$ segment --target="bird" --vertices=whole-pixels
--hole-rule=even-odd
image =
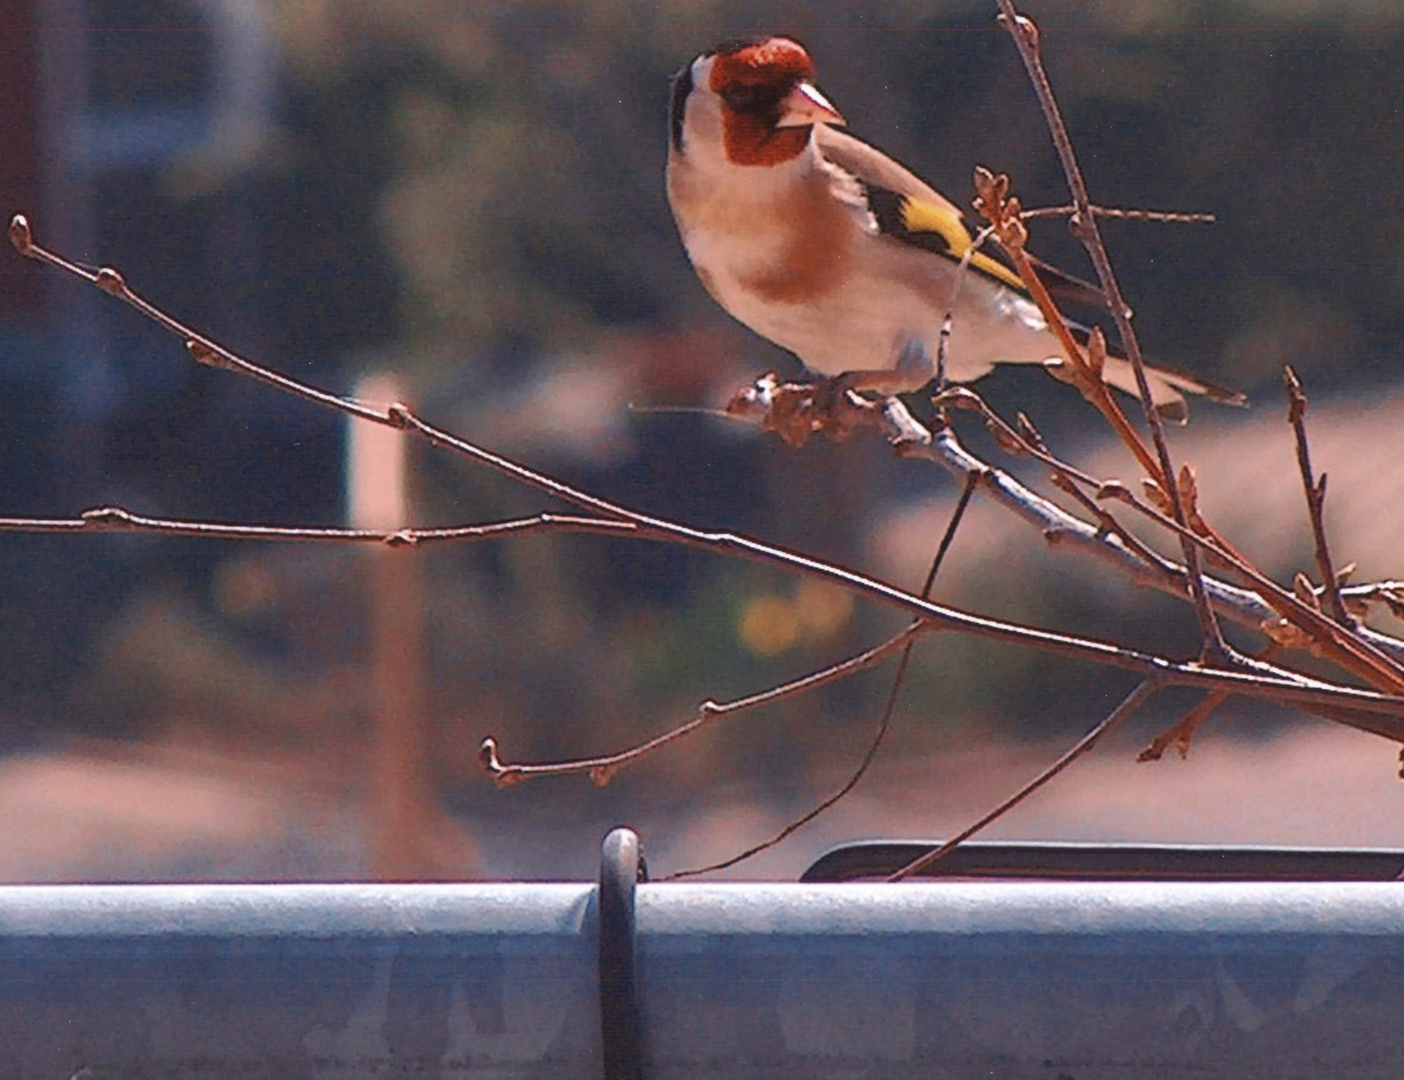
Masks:
[[[847,131],[844,117],[815,84],[815,65],[803,44],[786,35],[731,39],[696,57],[673,78],[666,178],[667,195],[683,245],[704,288],[729,314],[761,336],[793,353],[812,373],[846,380],[852,388],[890,394],[918,391],[932,380],[940,359],[944,378],[960,383],[975,381],[998,364],[1045,364],[1062,359],[1060,344],[1003,252],[993,243],[977,247],[958,207],[900,163]],[[1180,371],[1146,365],[1152,401],[1163,416],[1186,418],[1185,392],[1242,404],[1242,395]],[[1038,274],[1056,300],[1106,310],[1105,295],[1096,287],[1039,263]],[[1107,383],[1136,396],[1137,386],[1131,363],[1113,350],[1102,370]],[[942,325],[950,311],[949,338],[941,349]],[[1069,322],[1070,330],[1086,339],[1087,327]]]

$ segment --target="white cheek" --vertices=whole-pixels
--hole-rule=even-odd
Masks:
[[[689,97],[685,108],[684,131],[684,151],[693,167],[708,172],[714,171],[725,164],[720,105],[719,99],[708,90],[696,89]]]

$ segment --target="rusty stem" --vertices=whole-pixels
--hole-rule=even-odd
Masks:
[[[1040,56],[1037,28],[1031,21],[1019,15],[1012,0],[997,0],[1004,25],[1009,31],[1032,82],[1064,170],[1075,209],[1069,225],[1089,253],[1128,358],[1133,367],[1145,417],[1175,520],[1184,526],[1187,520],[1162,422],[1152,402],[1144,358],[1093,211],[1086,183]],[[1234,659],[1208,598],[1197,546],[1182,537],[1181,546],[1206,658],[1226,663]]]
[[[1340,582],[1333,565],[1324,523],[1324,506],[1327,478],[1324,473],[1317,479],[1313,470],[1305,421],[1308,399],[1293,368],[1288,365],[1284,370],[1285,389],[1288,401],[1288,420],[1294,431],[1297,457],[1314,540],[1315,555],[1327,608],[1334,620],[1344,626],[1351,626],[1353,622],[1345,606],[1340,589]]]

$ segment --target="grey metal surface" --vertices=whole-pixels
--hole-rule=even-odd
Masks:
[[[1404,887],[1377,883],[975,883],[902,885],[640,885],[637,890],[637,970],[646,1078],[944,1078],[1398,1078],[1404,1068]],[[602,1071],[593,885],[29,887],[0,889],[0,1076],[64,1080],[82,1066],[97,1080],[233,1077],[598,1077]]]
[[[919,877],[934,878],[1077,880],[1242,881],[1394,881],[1404,876],[1404,851],[1396,849],[1316,849],[1247,845],[1231,846],[1066,842],[968,841],[922,871]],[[806,869],[799,880],[812,883],[884,879],[941,845],[941,840],[924,841],[864,841],[841,844],[829,850]]]
[[[599,1073],[600,1035],[594,975],[593,886],[345,886],[203,886],[41,887],[0,889],[0,1076],[60,1080],[85,1066],[94,1080],[412,1076],[591,1077]]]
[[[1380,1078],[1404,1076],[1404,890],[1392,884],[951,884],[917,885],[758,886],[639,891],[640,959],[646,1050],[658,1076],[972,1078],[1104,1080],[1138,1078]]]

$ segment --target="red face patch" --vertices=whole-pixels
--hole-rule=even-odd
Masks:
[[[720,46],[709,79],[710,88],[722,99],[723,129],[727,158],[736,164],[758,166],[775,165],[799,156],[811,137],[809,127],[777,127],[781,100],[799,81],[812,79],[815,70],[807,52],[799,43],[785,37],[771,37],[759,41]]]
[[[719,51],[711,72],[710,89],[719,94],[729,85],[768,86],[780,91],[803,79],[811,79],[814,75],[813,63],[805,49],[797,41],[782,37],[772,37],[756,43],[750,43],[728,50],[724,45]]]

